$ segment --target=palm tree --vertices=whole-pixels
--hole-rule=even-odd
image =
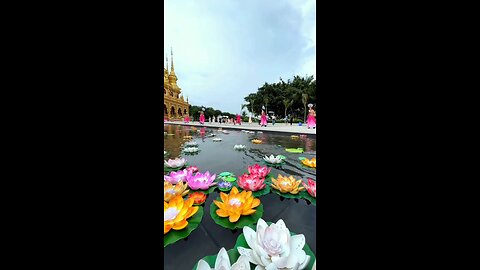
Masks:
[[[289,100],[287,99],[285,99],[284,98],[283,103],[285,107],[285,118],[287,118],[287,112],[288,108],[292,105],[294,100],[293,99]]]
[[[308,94],[304,93],[302,95],[302,102],[304,105],[304,123],[306,123],[306,110],[308,99]]]

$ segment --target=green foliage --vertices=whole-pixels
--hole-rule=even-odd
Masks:
[[[231,118],[235,118],[236,114],[229,113],[227,112],[223,112],[219,110],[215,109],[211,107],[198,106],[194,105],[190,105],[189,108],[190,115],[196,120],[198,120],[199,119],[200,113],[202,110],[202,108],[205,108],[205,117],[208,122],[208,117],[212,117],[214,116],[216,117],[220,115],[225,116],[227,116]]]
[[[316,102],[316,80],[311,76],[302,77],[298,76],[294,76],[293,80],[288,79],[286,82],[280,77],[280,82],[270,84],[265,82],[263,86],[259,87],[256,93],[252,93],[244,98],[247,103],[246,108],[257,115],[261,113],[262,106],[266,106],[268,111],[274,111],[275,115],[283,118],[287,114],[293,115],[297,118],[304,118],[306,105],[310,103],[315,104]]]

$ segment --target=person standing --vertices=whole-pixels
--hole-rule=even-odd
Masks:
[[[241,125],[241,118],[239,114],[236,115],[237,121],[236,119],[237,124]]]
[[[314,110],[312,109],[313,105],[312,106],[308,106],[310,107],[308,116],[307,121],[307,127],[308,129],[312,128],[315,129],[316,127],[316,114]]]
[[[260,125],[263,126],[267,127],[267,117],[264,110],[262,110],[261,119],[261,121]]]
[[[201,111],[200,114],[200,119],[199,120],[200,124],[202,124],[203,125],[205,121],[205,116],[203,111]]]
[[[290,124],[292,127],[293,121],[293,115],[291,115],[290,118]]]
[[[275,115],[272,115],[272,124],[274,127],[276,119]]]

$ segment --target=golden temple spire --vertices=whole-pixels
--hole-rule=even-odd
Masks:
[[[174,72],[174,68],[173,53],[173,49],[171,46],[171,71],[174,75],[175,74]]]
[[[166,69],[168,73],[168,67],[169,69],[168,64],[168,56],[166,53]]]

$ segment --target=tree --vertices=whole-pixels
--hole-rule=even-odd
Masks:
[[[287,118],[287,111],[288,107],[290,107],[293,103],[293,99],[291,100],[285,99],[284,98],[283,103],[285,107],[285,114],[284,112],[285,118]]]
[[[306,123],[306,110],[308,99],[308,94],[304,93],[302,95],[302,102],[304,105],[304,123]]]

